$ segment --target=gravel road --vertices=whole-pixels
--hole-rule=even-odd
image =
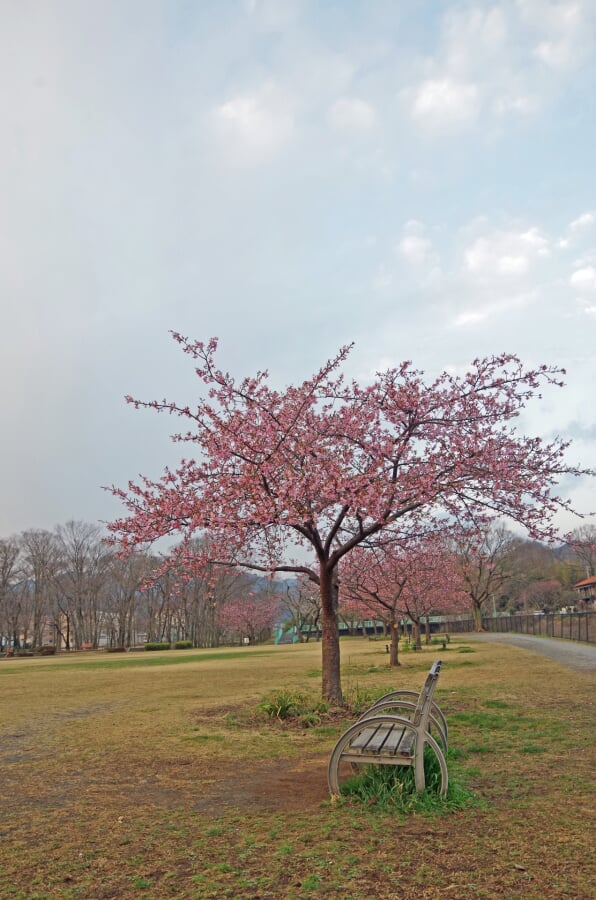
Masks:
[[[552,659],[571,668],[584,671],[596,670],[596,645],[577,642],[561,639],[540,637],[522,634],[502,633],[486,633],[466,633],[466,639],[475,640],[501,642],[535,652]]]

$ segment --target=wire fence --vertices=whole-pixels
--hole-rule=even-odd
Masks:
[[[579,613],[527,615],[511,615],[482,618],[482,623],[485,631],[496,632],[512,632],[540,636],[561,638],[590,643],[596,643],[596,612],[579,612]],[[450,619],[442,623],[441,629],[448,633],[469,633],[475,630],[474,623],[471,618]]]

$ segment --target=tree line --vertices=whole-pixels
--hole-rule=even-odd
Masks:
[[[244,634],[253,642],[268,637],[273,623],[278,617],[278,594],[272,585],[247,573],[225,572],[208,567],[192,577],[179,578],[175,569],[162,570],[160,557],[147,551],[139,551],[120,558],[98,525],[76,521],[71,521],[52,530],[32,529],[0,540],[0,648],[10,648],[51,646],[67,650],[77,650],[105,645],[110,648],[131,647],[141,643],[186,640],[196,647],[213,647]]]
[[[0,647],[39,647],[50,645],[63,649],[131,647],[143,642],[188,641],[195,647],[215,647],[227,641],[257,643],[271,637],[274,626],[294,633],[296,640],[306,641],[321,634],[321,597],[316,585],[302,573],[279,582],[210,564],[182,575],[171,568],[163,569],[163,559],[147,551],[119,557],[98,525],[72,521],[51,531],[31,529],[0,541]],[[364,548],[342,567],[339,588],[339,622],[351,634],[364,632],[364,622],[371,622],[391,644],[391,664],[398,663],[398,646],[407,620],[412,640],[419,645],[425,633],[428,641],[430,617],[444,614],[482,615],[575,609],[580,602],[573,586],[580,579],[596,574],[596,528],[588,525],[576,530],[567,543],[555,546],[520,537],[498,524],[477,532],[428,536],[404,553],[403,547]],[[205,547],[196,546],[196,554],[205,553]]]

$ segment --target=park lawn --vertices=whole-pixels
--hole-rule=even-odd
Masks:
[[[258,704],[271,690],[285,688],[317,698],[320,690],[320,648],[318,644],[125,655],[93,654],[0,661],[0,764],[3,770],[0,815],[0,898],[290,898],[319,897],[353,900],[372,898],[592,898],[596,885],[593,857],[593,673],[575,672],[527,651],[453,638],[446,651],[430,648],[402,655],[402,667],[389,671],[383,643],[359,639],[342,640],[343,683],[350,701],[362,703],[383,691],[401,687],[420,689],[431,660],[440,656],[444,662],[436,698],[448,717],[451,747],[450,774],[471,789],[476,799],[471,807],[434,818],[419,814],[402,816],[367,805],[329,801],[325,767],[332,745],[354,714],[336,712],[312,721],[271,722],[255,712]]]

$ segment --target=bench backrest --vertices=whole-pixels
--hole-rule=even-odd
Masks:
[[[428,730],[428,719],[430,714],[434,691],[438,682],[441,666],[441,660],[436,660],[432,665],[426,678],[425,683],[419,695],[415,710],[412,719],[412,723],[417,726],[422,726],[423,730]]]

